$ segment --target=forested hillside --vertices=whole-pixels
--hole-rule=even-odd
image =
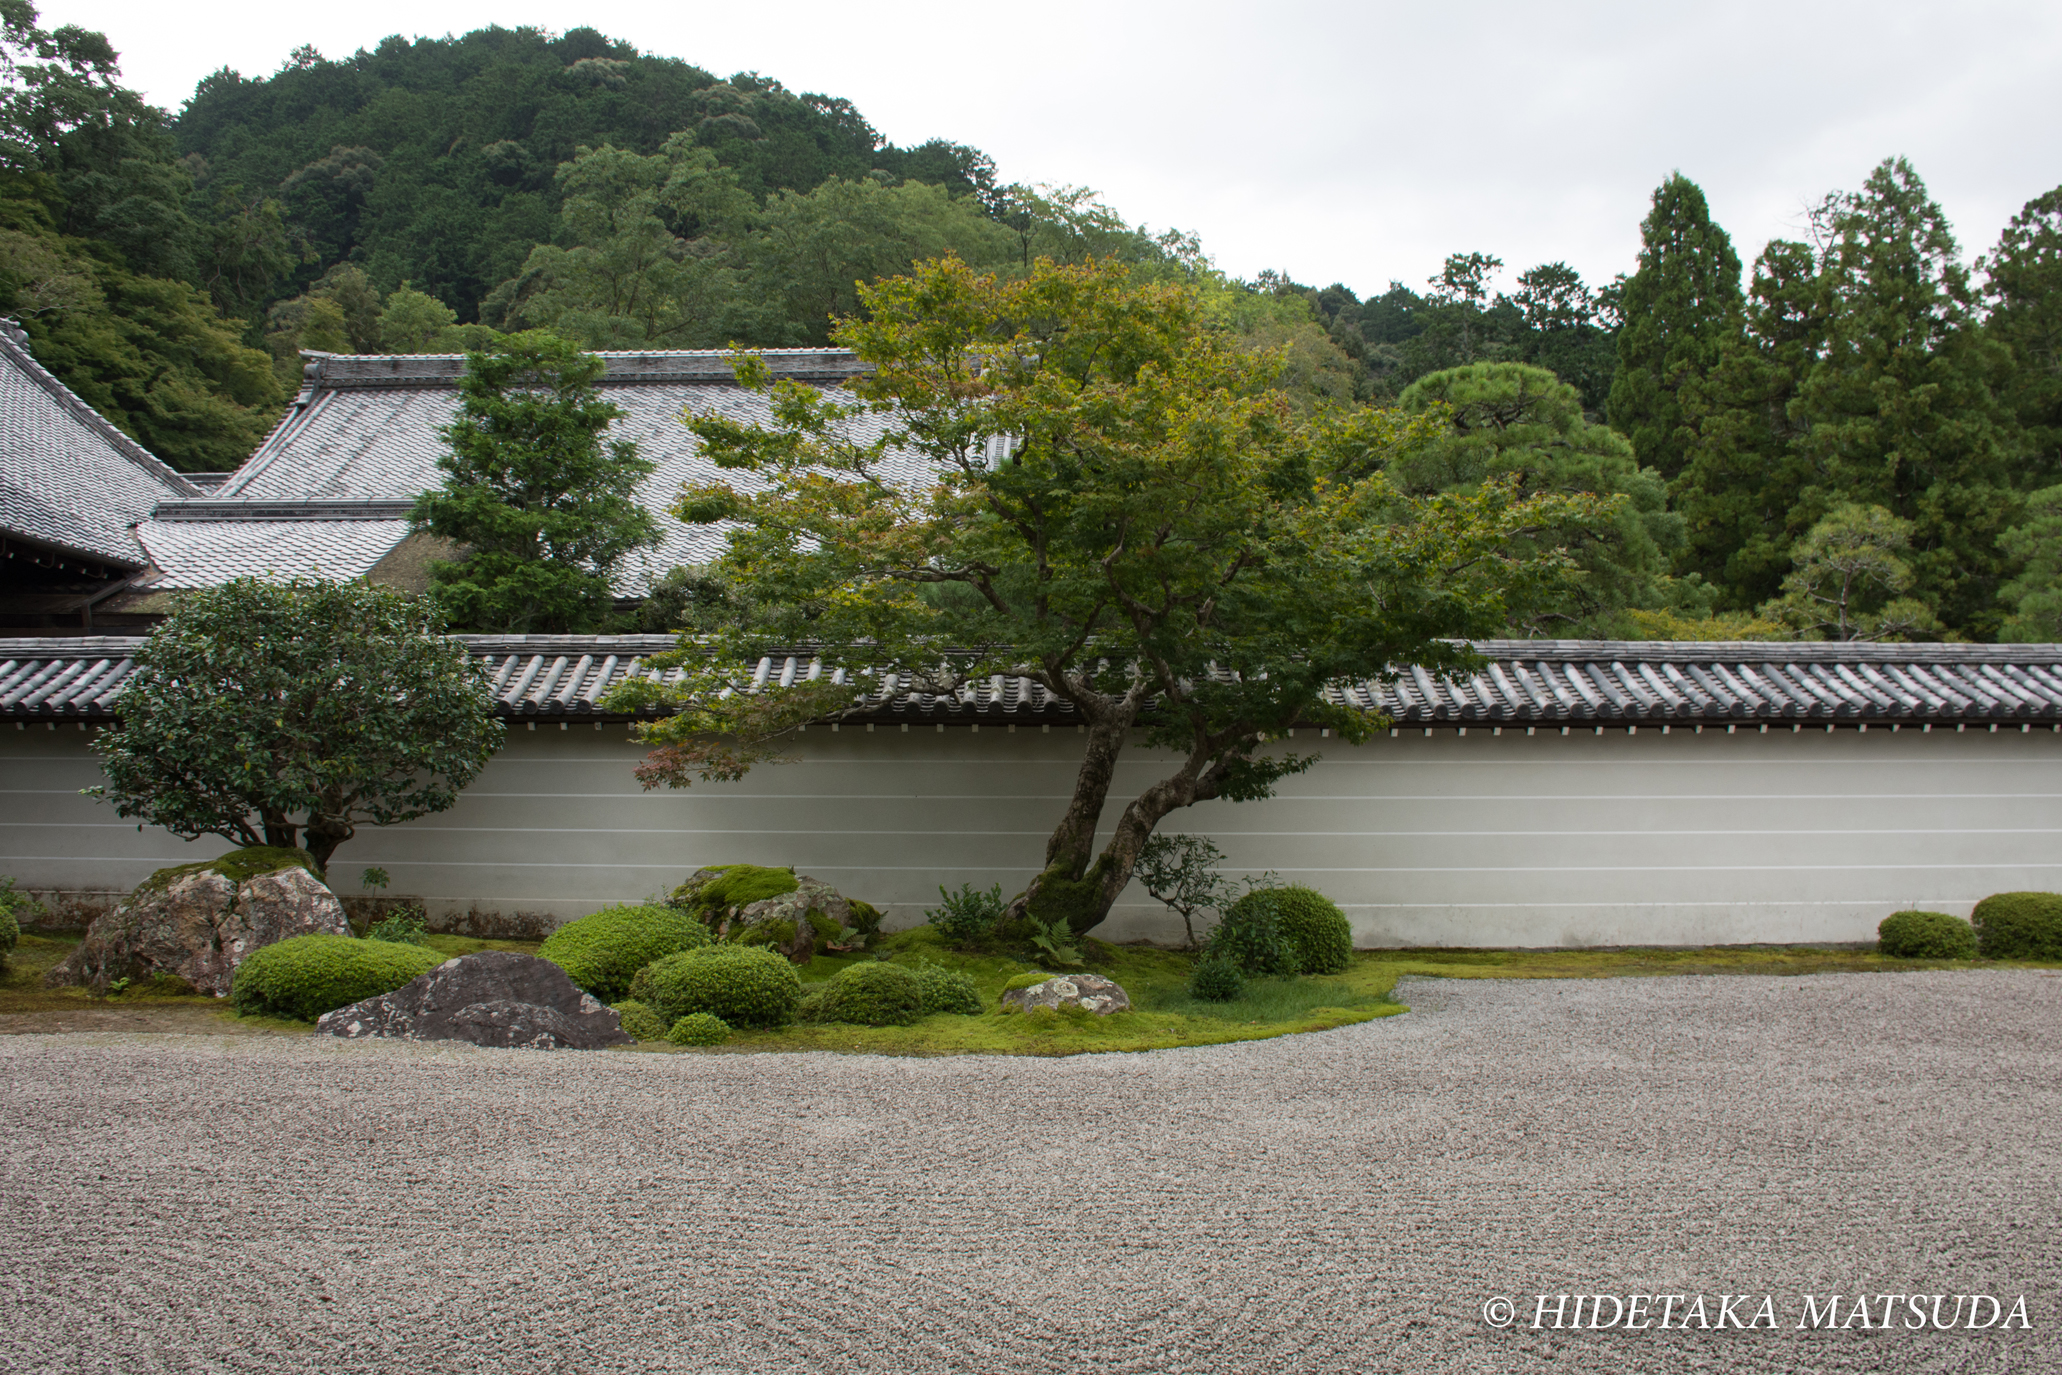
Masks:
[[[1300,410],[1383,404],[1436,423],[1439,436],[1393,467],[1403,490],[1464,490],[1494,477],[1621,498],[1606,526],[1554,533],[1579,571],[1572,599],[1512,615],[1524,634],[2062,637],[2062,188],[2036,198],[1972,268],[1914,169],[1894,158],[1819,203],[1804,242],[1773,241],[1745,262],[1691,180],[1673,175],[1655,193],[1638,260],[1610,282],[1587,283],[1563,262],[1512,269],[1481,247],[1453,254],[1435,279],[1362,297],[1340,283],[1317,289],[1281,272],[1228,280],[1191,237],[1136,228],[1089,191],[1008,184],[980,151],[942,139],[905,149],[885,142],[850,103],[746,72],[725,78],[594,32],[487,29],[452,39],[400,39],[334,61],[304,48],[267,78],[214,73],[174,117],[124,91],[110,42],[82,29],[40,30],[26,0],[0,0],[0,312],[21,318],[45,364],[142,442],[182,469],[228,469],[245,457],[298,385],[300,349],[388,352],[466,349],[506,331],[546,328],[592,349],[822,344],[834,317],[859,309],[853,286],[946,253],[1008,275],[1036,261],[1117,257],[1140,276],[1186,283],[1246,346],[1282,352],[1282,388]]]

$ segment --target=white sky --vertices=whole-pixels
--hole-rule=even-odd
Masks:
[[[1969,256],[1986,250],[2022,203],[2062,182],[2062,4],[2003,0],[1744,3],[1595,0],[1560,4],[1281,0],[1271,5],[1055,0],[1035,4],[626,1],[601,8],[527,0],[376,0],[312,7],[224,0],[201,7],[134,0],[44,0],[43,23],[75,22],[109,33],[132,86],[176,109],[205,73],[226,65],[252,77],[274,72],[297,44],[340,58],[389,34],[442,35],[487,26],[594,27],[657,54],[683,58],[720,76],[752,68],[795,89],[846,97],[897,144],[944,136],[988,151],[1005,180],[1091,185],[1131,221],[1196,231],[1221,268],[1245,277],[1272,266],[1317,286],[1338,280],[1367,295],[1395,278],[1420,286],[1450,251],[1493,252],[1516,270],[1564,258],[1594,284],[1630,268],[1651,189],[1674,168],[1699,181],[1747,261],[1772,237],[1795,234],[1803,208],[1831,190],[1855,187],[1884,156],[1907,155],[1946,209]]]

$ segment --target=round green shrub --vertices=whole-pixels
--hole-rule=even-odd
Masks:
[[[1342,910],[1321,892],[1299,884],[1271,890],[1281,934],[1294,951],[1299,971],[1305,974],[1333,974],[1343,972],[1349,965],[1353,947],[1350,925]]]
[[[1293,975],[1300,970],[1300,953],[1283,929],[1278,889],[1253,889],[1227,907],[1219,924],[1213,929],[1205,945],[1205,958],[1229,962],[1243,973],[1263,975]]]
[[[1879,923],[1879,950],[1886,956],[1911,959],[1972,959],[1977,953],[1977,935],[1969,922],[1945,913],[1917,910],[1896,912]]]
[[[713,937],[703,924],[688,913],[663,905],[619,905],[582,917],[553,931],[539,949],[538,955],[559,965],[578,986],[604,1003],[623,998],[636,972],[654,961],[677,952],[712,944]]]
[[[1214,1002],[1228,1002],[1237,999],[1244,991],[1244,977],[1236,963],[1224,958],[1206,958],[1196,967],[1189,985],[1189,994],[1198,1000]]]
[[[952,970],[928,961],[922,961],[908,967],[918,981],[924,1014],[978,1015],[983,1009],[980,994],[972,978],[962,971]]]
[[[2062,894],[2039,892],[2011,892],[1992,895],[1979,902],[1971,915],[1981,955],[1993,959],[2062,959]]]
[[[446,957],[424,947],[316,933],[287,939],[255,950],[235,970],[230,998],[237,1011],[312,1022],[330,1011],[398,989],[443,963]]]
[[[730,1036],[730,1027],[722,1018],[706,1013],[691,1013],[678,1018],[664,1037],[673,1044],[687,1046],[707,1046],[723,1044]]]
[[[733,1026],[782,1027],[794,1021],[802,984],[792,963],[770,948],[721,944],[683,951],[654,962],[638,972],[631,981],[631,998],[650,1006],[668,1025],[687,1014],[707,1011]]]
[[[890,963],[869,962],[848,966],[817,990],[812,990],[809,1009],[813,1020],[874,1026],[909,1025],[924,1015],[923,986],[917,975],[908,968]]]
[[[643,1003],[632,1000],[626,1000],[613,1005],[613,1010],[618,1012],[621,1026],[624,1032],[640,1042],[664,1041],[667,1037],[667,1025],[653,1010]]]

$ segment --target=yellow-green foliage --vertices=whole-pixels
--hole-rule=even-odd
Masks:
[[[691,1013],[677,1019],[664,1038],[677,1046],[710,1046],[724,1044],[730,1037],[730,1027],[723,1019],[707,1013]]]
[[[805,995],[800,1015],[803,1021],[850,1023],[869,1026],[910,1025],[925,1014],[923,985],[914,970],[895,964],[868,961],[849,966]]]
[[[639,1042],[655,1042],[667,1039],[667,1026],[654,1011],[644,1004],[633,1000],[626,1000],[613,1005],[613,1010],[617,1011],[623,1031]]]
[[[1879,949],[1887,956],[1911,959],[1967,959],[1976,957],[1978,947],[1976,934],[1970,923],[1948,914],[1929,911],[1911,910],[1892,914],[1879,924]]]
[[[605,1003],[623,997],[638,970],[667,955],[712,943],[708,929],[692,915],[660,904],[609,907],[554,930],[539,949],[540,956],[561,966],[575,984]]]
[[[444,962],[442,955],[423,947],[315,933],[282,941],[255,950],[236,968],[230,1000],[238,1011],[313,1022],[325,1013],[399,988]]]
[[[1979,902],[1971,915],[1983,957],[1994,959],[2062,959],[2062,895],[2040,892],[2013,892],[1992,895]]]
[[[689,1013],[709,1012],[735,1027],[781,1027],[793,1022],[802,991],[794,966],[771,949],[720,944],[681,952],[644,967],[632,980],[631,997],[651,1007],[668,1024]]]

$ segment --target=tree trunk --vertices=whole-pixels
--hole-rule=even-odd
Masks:
[[[1129,722],[1098,737],[1099,727],[1091,727],[1091,737],[1070,807],[1048,843],[1047,865],[1005,913],[1006,923],[1028,915],[1046,924],[1063,920],[1074,935],[1082,935],[1103,921],[1129,881],[1140,854],[1158,822],[1176,809],[1218,796],[1213,761],[1219,753],[1198,747],[1175,774],[1145,790],[1127,806],[1111,839],[1099,854],[1093,854],[1095,833]]]
[[[265,846],[290,849],[299,848],[300,843],[297,837],[298,826],[282,813],[266,812],[263,816]]]
[[[305,847],[321,871],[326,875],[330,860],[336,848],[355,834],[355,828],[346,821],[318,815],[312,817],[304,831]]]

